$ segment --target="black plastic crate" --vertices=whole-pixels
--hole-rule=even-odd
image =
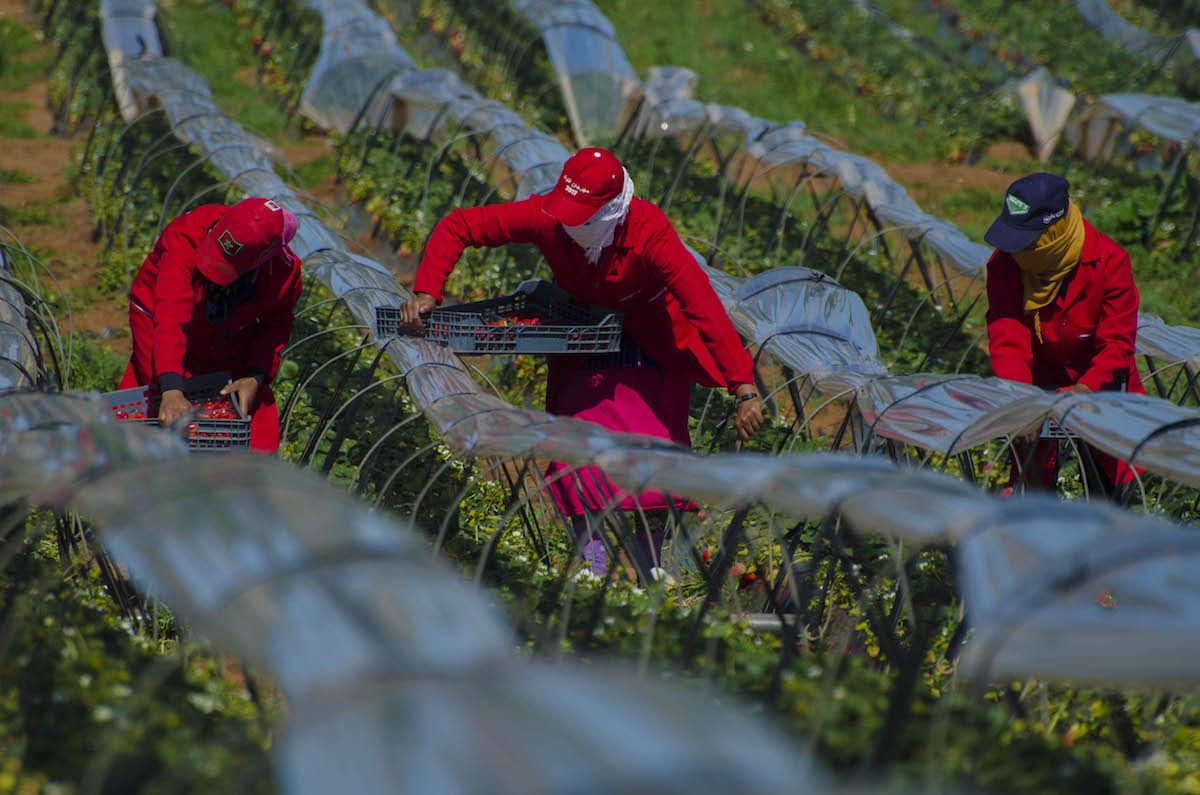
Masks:
[[[197,418],[187,426],[187,441],[189,448],[195,451],[219,451],[248,448],[250,439],[250,421],[238,404],[235,395],[221,396],[220,391],[229,381],[229,373],[214,373],[187,379],[184,388],[184,395],[194,406],[212,400],[228,401],[239,419]],[[116,420],[156,424],[161,392],[157,386],[140,386],[103,394]]]
[[[424,321],[427,338],[448,344],[457,354],[516,354],[605,353],[619,350],[623,315],[606,308],[581,304],[556,285],[540,280],[530,280],[521,283],[511,295],[434,309]],[[401,322],[398,307],[381,306],[376,308],[376,332],[381,338],[411,333]]]
[[[1043,439],[1072,439],[1076,438],[1071,432],[1063,428],[1059,425],[1051,418],[1047,418],[1044,422],[1040,430],[1039,437]]]

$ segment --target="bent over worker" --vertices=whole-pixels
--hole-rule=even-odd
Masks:
[[[624,312],[624,331],[619,352],[603,355],[550,357],[548,368],[546,411],[591,421],[613,431],[646,434],[690,446],[688,423],[691,388],[694,383],[723,388],[738,397],[734,426],[743,439],[757,431],[763,419],[751,358],[702,268],[658,206],[634,196],[634,183],[616,156],[602,148],[585,148],[568,159],[550,193],[495,205],[456,209],[439,221],[429,238],[413,284],[416,295],[401,308],[401,318],[412,325],[441,302],[445,282],[466,247],[496,247],[511,243],[532,243],[541,251],[558,285],[580,301]],[[669,509],[691,510],[694,505],[656,490],[626,495],[595,467],[573,468],[556,461],[547,472],[552,498],[572,524],[588,568],[599,575],[608,568],[604,547],[587,525],[586,514],[615,507],[646,513],[645,532],[639,534],[645,557],[657,568]]]
[[[302,287],[300,261],[287,245],[296,232],[296,217],[272,200],[250,197],[231,206],[219,204],[203,205],[182,215],[166,226],[138,271],[131,286],[129,316],[134,348],[120,388],[155,384],[162,390],[158,419],[165,426],[192,409],[182,390],[188,377],[227,370],[233,379],[221,394],[236,393],[239,405],[250,415],[250,450],[260,453],[274,453],[280,445],[279,415],[270,385],[278,370],[281,354],[292,333],[295,307]]]
[[[1063,392],[1145,391],[1136,368],[1135,345],[1139,299],[1128,254],[1117,243],[1090,225],[1070,198],[1068,180],[1050,173],[1037,173],[1016,180],[1007,190],[1003,209],[984,237],[996,249],[987,265],[986,280],[988,300],[987,324],[991,365],[996,376]],[[1134,476],[1130,466],[1096,449],[1089,448],[1109,491],[1124,487]],[[1054,488],[1057,475],[1057,444],[1043,439],[1031,459],[1038,469],[1038,480],[1044,488]],[[1023,482],[1033,484],[1033,472],[1025,472]]]

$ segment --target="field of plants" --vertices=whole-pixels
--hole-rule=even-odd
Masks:
[[[1083,102],[1122,91],[1197,101],[1200,84],[1180,60],[1129,52],[1090,28],[1073,2],[758,0],[561,3],[575,18],[538,17],[530,2],[177,0],[122,11],[122,3],[0,2],[0,218],[0,326],[15,342],[0,350],[0,570],[0,791],[21,793],[318,792],[333,782],[367,793],[442,783],[460,792],[778,791],[777,760],[812,763],[811,792],[1188,793],[1200,791],[1200,703],[1194,688],[1194,585],[1180,574],[1200,556],[1191,535],[1198,508],[1195,284],[1200,276],[1200,186],[1190,148],[1131,122],[1118,129],[1110,158],[1084,160],[1067,135],[1044,164],[1008,83],[1041,66]],[[734,438],[731,395],[696,387],[691,408],[692,453],[546,418],[543,356],[459,357],[374,333],[374,308],[403,301],[431,227],[454,207],[511,199],[543,184],[583,136],[620,154],[641,196],[661,205],[702,264],[754,355],[769,422],[747,443]],[[114,390],[128,355],[125,291],[164,223],[193,206],[267,194],[300,215],[305,287],[277,383],[284,440],[276,462],[190,453],[167,435],[98,418],[83,392]],[[1166,329],[1140,349],[1147,399],[1077,411],[1073,433],[1137,453],[1146,474],[1125,494],[1098,493],[1086,447],[1066,443],[1057,493],[1001,497],[1016,434],[1057,409],[988,377],[980,251],[1006,184],[1035,169],[1064,173],[1088,219],[1129,249],[1145,313]],[[672,515],[661,580],[638,576],[645,517],[610,509],[595,517],[618,564],[605,579],[582,574],[573,541],[545,490],[545,463],[558,459],[687,494],[701,510]],[[446,288],[454,302],[499,296],[549,271],[532,246],[466,252]],[[1200,6],[1144,0],[1111,4],[1131,24],[1165,38],[1200,23]],[[574,24],[606,43],[611,74],[569,73],[553,36]],[[637,87],[611,88],[626,57]],[[610,665],[630,675],[620,687],[601,677]]]

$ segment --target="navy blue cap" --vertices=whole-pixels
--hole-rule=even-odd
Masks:
[[[1068,206],[1069,182],[1062,177],[1048,173],[1035,173],[1022,178],[1011,184],[1006,193],[1003,209],[983,238],[991,246],[1005,252],[1016,252],[1025,249],[1039,237],[1043,231],[1063,217]]]

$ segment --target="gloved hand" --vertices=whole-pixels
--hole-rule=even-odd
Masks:
[[[413,298],[403,303],[399,308],[401,322],[419,331],[424,331],[422,316],[431,312],[436,307],[437,302],[431,294],[417,292]]]
[[[181,390],[164,390],[161,395],[158,413],[158,422],[162,427],[170,426],[174,421],[192,411],[192,406]]]
[[[747,440],[759,429],[763,421],[763,416],[760,397],[753,384],[741,384],[736,388],[735,393],[737,400],[736,414],[734,418],[734,426],[741,440]]]

